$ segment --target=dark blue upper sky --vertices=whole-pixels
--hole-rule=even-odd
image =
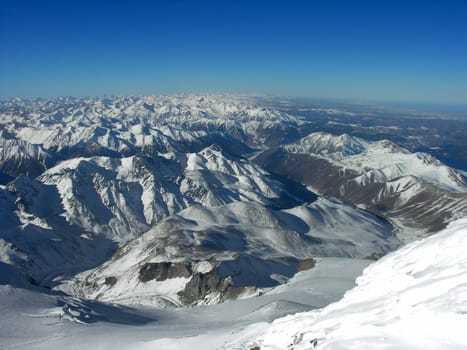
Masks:
[[[187,92],[237,92],[367,100],[381,100],[447,103],[467,103],[467,1],[330,1],[242,1],[139,1],[92,1],[82,0],[40,1],[0,0],[0,98],[73,95],[144,94]]]

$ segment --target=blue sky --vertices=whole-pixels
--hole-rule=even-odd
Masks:
[[[42,1],[0,0],[0,98],[73,95],[148,94],[187,92],[226,92],[257,93],[324,98],[451,103],[467,103],[467,1],[292,1],[243,1],[139,1],[93,1],[81,0]]]

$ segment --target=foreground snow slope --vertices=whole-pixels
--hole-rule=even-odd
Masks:
[[[320,310],[303,313],[276,320],[268,330],[254,342],[245,341],[239,348],[250,349],[253,343],[259,346],[261,350],[270,349],[285,349],[292,343],[294,350],[315,348],[322,349],[404,349],[408,348],[427,349],[467,349],[467,258],[465,251],[467,244],[467,217],[452,223],[440,233],[420,241],[408,245],[370,265],[357,280],[357,286],[345,294],[343,299]],[[226,348],[236,348],[232,345]]]
[[[327,305],[331,302],[339,299],[343,293],[354,285],[355,278],[370,261],[366,260],[339,258],[321,258],[314,269],[301,272],[294,277],[286,284],[270,290],[263,296],[208,306],[171,309],[140,308],[136,309],[93,301],[86,301],[63,295],[41,293],[39,289],[29,289],[17,288],[20,281],[13,281],[16,287],[6,284],[0,280],[0,349],[188,349],[215,349],[221,347],[227,340],[231,341],[237,338],[236,329],[261,322],[265,327],[274,319],[289,314]],[[4,275],[7,264],[0,262],[0,277]]]
[[[464,252],[467,241],[467,217],[451,224],[447,229],[438,234],[404,247],[369,266],[357,281],[357,286],[345,294],[344,298],[333,304],[328,303],[338,299],[345,289],[352,287],[354,278],[368,262],[354,259],[320,258],[316,267],[298,274],[286,284],[268,291],[264,296],[209,306],[160,310],[147,308],[134,309],[58,295],[45,294],[4,284],[0,285],[0,347],[8,349],[89,349],[93,348],[108,349],[117,347],[121,349],[250,349],[258,345],[261,350],[274,349],[465,349],[467,345],[465,330],[467,325],[467,259]],[[310,309],[323,306],[322,310],[310,311],[275,319],[288,314]],[[0,265],[1,277],[10,264],[4,259]]]

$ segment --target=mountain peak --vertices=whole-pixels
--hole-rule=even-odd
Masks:
[[[323,132],[315,132],[290,145],[284,146],[285,149],[297,153],[303,153],[327,156],[336,159],[351,155],[359,154],[367,149],[369,144],[368,142],[362,139],[350,136],[349,134],[335,135]]]

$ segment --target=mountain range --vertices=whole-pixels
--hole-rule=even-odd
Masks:
[[[428,152],[417,152],[386,138],[365,138],[345,133],[337,134],[316,130],[313,114],[348,117],[359,113],[340,109],[316,107],[294,114],[292,108],[272,103],[271,99],[244,95],[191,95],[38,99],[32,100],[14,99],[0,103],[0,284],[50,295],[66,295],[80,305],[91,301],[100,305],[119,305],[168,308],[224,303],[266,296],[316,269],[326,269],[336,261],[371,262],[415,240],[432,235],[467,214],[467,187],[464,170],[448,166]],[[288,304],[287,308],[303,312],[306,307]]]

